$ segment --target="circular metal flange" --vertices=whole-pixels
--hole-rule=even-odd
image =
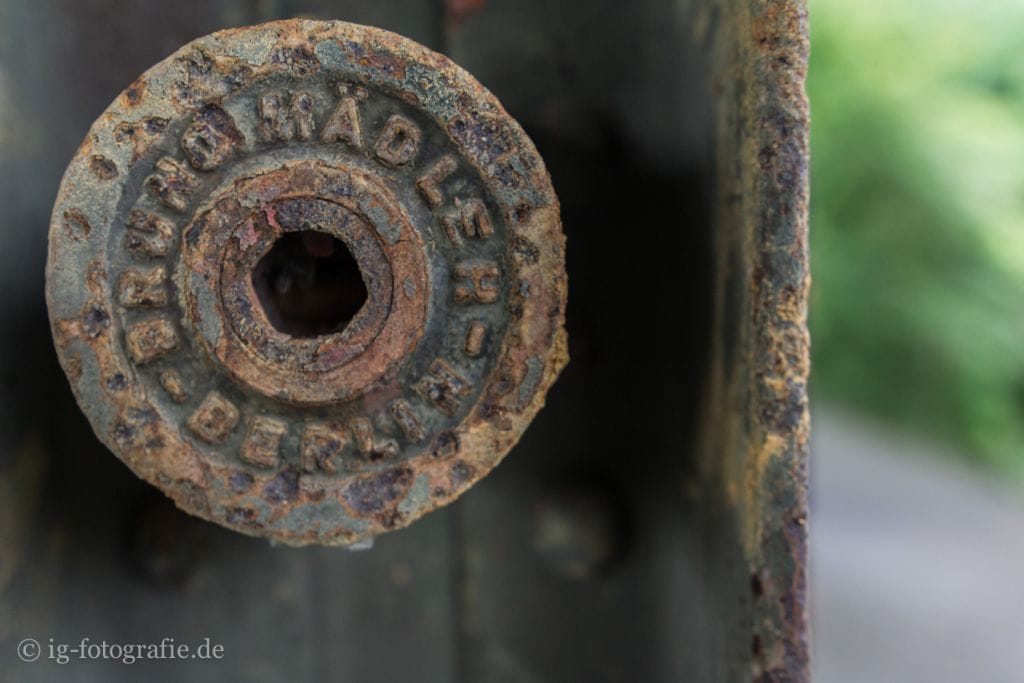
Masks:
[[[64,176],[51,220],[46,296],[58,354],[80,405],[102,441],[139,475],[164,490],[185,510],[239,531],[291,543],[350,544],[407,523],[454,498],[491,470],[520,438],[567,359],[563,322],[566,292],[564,249],[557,202],[545,168],[531,142],[490,93],[445,57],[387,31],[339,22],[291,20],[217,33],[186,45],[131,84],[94,124]],[[260,265],[283,239],[296,233],[313,244],[334,240],[351,254],[365,287],[366,301],[348,322],[308,335],[281,329],[278,313],[260,296]]]

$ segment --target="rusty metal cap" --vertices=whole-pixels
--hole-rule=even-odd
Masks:
[[[460,67],[415,42],[378,29],[339,22],[290,20],[216,33],[182,47],[131,84],[95,122],[64,176],[51,218],[46,296],[56,348],[79,403],[101,440],[141,477],[162,489],[184,510],[242,532],[294,544],[349,544],[400,526],[453,499],[490,471],[520,438],[567,359],[563,320],[567,290],[558,202],[536,148],[491,94]]]

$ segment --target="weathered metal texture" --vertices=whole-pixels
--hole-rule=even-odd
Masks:
[[[745,0],[707,3],[697,34],[711,49],[716,118],[717,198],[714,217],[716,244],[715,313],[709,381],[706,392],[700,466],[704,487],[706,528],[718,573],[712,574],[712,587],[721,595],[737,594],[741,600],[720,610],[716,680],[807,681],[810,677],[806,570],[809,340],[806,322],[809,275],[807,234],[808,186],[808,107],[804,87],[809,47],[806,3],[802,0]]]
[[[289,20],[215,33],[185,46],[133,82],[94,124],[65,173],[51,219],[46,296],[56,347],[76,397],[100,439],[139,475],[165,491],[184,510],[236,530],[293,544],[349,544],[407,524],[458,496],[495,466],[523,434],[566,360],[564,243],[557,200],[543,164],[526,134],[478,82],[446,58],[394,33],[341,22]],[[351,320],[310,335],[284,330],[256,272],[278,243],[292,233],[304,237],[309,257],[347,248],[361,272],[368,300]]]
[[[0,312],[0,442],[0,668],[4,681],[48,681],[83,675],[114,681],[320,680],[338,673],[358,681],[691,681],[807,680],[802,575],[803,418],[766,425],[764,383],[768,343],[781,318],[754,305],[800,300],[806,266],[799,248],[805,122],[798,92],[805,37],[799,4],[730,0],[591,0],[497,0],[439,3],[434,0],[134,0],[0,0],[0,261],[7,302]],[[163,496],[108,454],[75,404],[52,350],[39,276],[46,256],[45,229],[58,179],[88,126],[119,88],[181,44],[218,28],[304,14],[388,27],[449,55],[495,93],[537,143],[559,194],[574,294],[566,316],[573,357],[511,457],[453,504],[379,540],[371,552],[349,553],[321,547],[282,548],[208,524],[168,506]],[[210,635],[228,650],[219,662],[19,662],[13,649],[24,636],[76,644],[85,635],[114,642],[194,642]]]

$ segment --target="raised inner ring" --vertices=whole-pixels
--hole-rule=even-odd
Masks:
[[[221,301],[233,331],[240,340],[263,357],[298,370],[312,368],[322,371],[341,365],[364,351],[382,330],[392,306],[393,274],[379,237],[364,220],[341,205],[318,198],[297,197],[282,200],[263,206],[239,224],[223,250],[220,284]],[[252,275],[259,263],[282,235],[303,231],[315,231],[336,237],[343,242],[355,259],[367,289],[367,301],[341,331],[309,337],[298,337],[279,331],[270,320],[255,290]]]
[[[187,319],[211,357],[237,382],[289,403],[323,405],[351,399],[385,383],[414,348],[425,328],[430,295],[425,245],[400,203],[378,178],[361,169],[329,165],[320,161],[302,161],[238,180],[223,189],[186,229],[179,278]],[[277,330],[266,316],[251,282],[253,269],[281,235],[305,229],[326,233],[341,239],[355,258],[368,291],[367,305],[338,333],[300,338]]]

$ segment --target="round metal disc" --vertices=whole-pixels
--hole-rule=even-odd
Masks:
[[[453,499],[492,469],[519,439],[566,360],[564,244],[556,197],[534,145],[489,92],[450,60],[396,34],[347,23],[292,20],[217,33],[192,42],[141,76],[97,120],[64,175],[51,223],[46,294],[56,347],[79,403],[101,440],[139,475],[162,489],[185,510],[239,531],[292,543],[348,544],[400,526]],[[349,314],[310,314],[347,302]],[[334,290],[317,284],[334,276]]]

